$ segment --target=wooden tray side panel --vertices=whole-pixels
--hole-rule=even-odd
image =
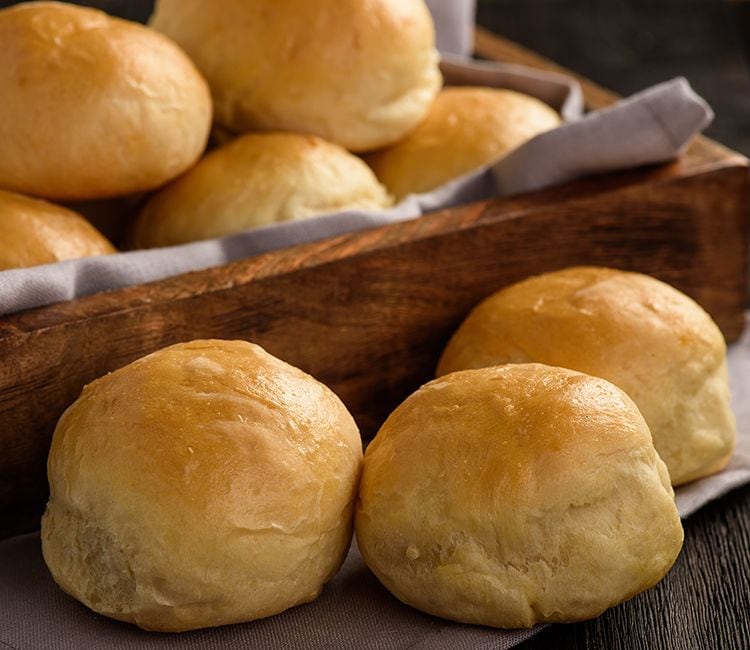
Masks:
[[[57,419],[86,383],[149,352],[182,340],[213,337],[250,339],[331,386],[353,412],[365,436],[371,436],[390,411],[417,386],[430,379],[442,347],[459,322],[477,302],[499,288],[533,274],[577,264],[597,264],[641,271],[660,277],[695,297],[714,317],[730,340],[741,332],[745,291],[747,170],[743,167],[730,167],[703,174],[626,187],[588,198],[570,199],[508,213],[501,202],[463,208],[465,228],[443,230],[443,222],[455,223],[456,211],[425,217],[422,236],[407,242],[370,248],[363,253],[276,274],[277,255],[263,256],[269,272],[244,282],[226,282],[185,298],[152,302],[38,328],[8,328],[0,341],[0,414],[4,449],[0,459],[0,507],[9,518],[21,511],[37,513],[46,497],[45,463],[49,440]],[[232,265],[240,277],[243,265],[257,269],[258,259]],[[113,293],[92,299],[111,301]]]

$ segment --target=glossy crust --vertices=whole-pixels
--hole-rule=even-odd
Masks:
[[[14,193],[0,190],[0,270],[33,266],[88,256],[104,255],[116,252],[110,242],[86,220],[75,212],[53,204]]]
[[[696,302],[668,285],[646,275],[592,267],[576,267],[534,277],[501,290],[476,307],[453,336],[441,358],[436,374],[506,363],[537,362],[566,367],[607,379],[623,389],[637,404],[650,427],[657,450],[667,466],[674,486],[717,472],[727,464],[736,442],[735,420],[731,411],[726,361],[726,348],[723,336],[708,314]]]
[[[242,136],[211,152],[187,173],[155,195],[143,209],[135,227],[134,244],[140,248],[172,245],[227,235],[253,228],[345,210],[380,210],[391,206],[391,198],[364,162],[340,147],[313,136],[287,133],[267,133]]]
[[[560,116],[550,107],[537,99],[514,91],[480,87],[449,87],[440,93],[423,122],[405,138],[390,148],[368,155],[366,159],[378,177],[395,196],[399,200],[412,193],[427,192],[455,178],[500,159],[528,140],[543,132],[557,127],[561,122]]]
[[[209,340],[178,344],[152,354],[89,384],[62,417],[54,433],[48,464],[51,495],[42,523],[42,551],[55,581],[67,592],[98,613],[152,630],[172,632],[258,619],[317,598],[324,583],[336,573],[346,554],[351,539],[353,506],[362,454],[358,429],[342,402],[324,385],[248,342]]]
[[[144,26],[110,17],[103,12],[64,3],[36,2],[17,5],[0,11],[0,92],[2,103],[0,114],[0,187],[40,197],[62,200],[80,200],[107,197],[152,189],[170,180],[195,162],[205,147],[211,120],[211,104],[208,86],[186,55],[170,40]]]
[[[353,151],[371,150],[398,141],[422,119],[441,85],[432,19],[423,0],[286,0],[275,2],[260,0],[158,0],[150,25],[174,39],[188,52],[210,83],[218,122],[236,133],[259,130],[303,132],[317,135]]]
[[[367,449],[356,514],[356,537],[366,563],[396,598],[423,611],[461,622],[507,628],[528,627],[539,622],[566,622],[590,618],[659,582],[675,561],[682,544],[683,534],[666,468],[655,452],[647,425],[633,403],[624,393],[606,381],[559,368],[528,363],[454,373],[428,383],[408,398],[388,419]]]

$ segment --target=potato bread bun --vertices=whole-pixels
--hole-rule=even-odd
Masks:
[[[735,422],[730,407],[725,340],[715,323],[697,303],[672,287],[649,276],[603,268],[576,267],[532,277],[495,293],[474,309],[454,335],[443,353],[436,374],[441,375],[463,369],[510,363],[538,362],[570,368],[609,380],[625,391],[636,403],[650,427],[656,449],[667,466],[674,486],[717,472],[726,465],[736,442]]]
[[[675,561],[682,545],[683,533],[666,469],[655,451],[647,425],[633,402],[612,383],[572,371],[535,364],[520,364],[453,373],[424,385],[395,410],[367,449],[356,514],[357,543],[368,566],[398,599],[423,611],[457,621],[506,628],[528,627],[539,622],[565,622],[590,618],[659,582]]]
[[[423,122],[405,138],[390,148],[368,155],[366,159],[378,177],[395,196],[399,200],[412,193],[426,192],[475,169],[498,160],[534,136],[558,126],[561,122],[560,116],[546,104],[533,97],[509,90],[480,87],[448,87],[440,93]]]
[[[110,17],[102,12],[65,3],[29,1],[0,11],[0,94],[2,102],[0,113],[0,187],[40,197],[62,200],[82,200],[120,195],[156,188],[179,174],[196,161],[205,147],[211,120],[211,102],[208,86],[189,59],[172,41],[144,26]]]
[[[33,266],[76,258],[114,253],[115,249],[110,242],[87,221],[74,211],[40,200],[31,198],[15,193],[0,190],[0,270]]]
[[[60,587],[96,612],[149,629],[172,632],[258,619],[314,599],[343,562],[351,540],[353,507],[362,457],[360,436],[351,415],[332,391],[308,375],[245,341],[206,340],[178,344],[155,352],[89,384],[61,418],[54,433],[48,461],[50,497],[42,523],[42,549],[47,566]]]
[[[321,214],[351,209],[378,210],[391,206],[392,200],[363,161],[339,147],[314,136],[284,133],[262,133],[242,136],[209,153],[191,170],[155,195],[142,210],[136,225],[133,239],[136,247],[158,247],[217,237],[284,221],[303,219]]]
[[[188,52],[210,84],[218,123],[235,132],[258,131],[286,131],[312,133],[353,151],[368,151],[398,141],[422,119],[442,84],[432,18],[423,0],[285,0],[270,2],[261,0],[157,0],[150,25],[174,39]]]

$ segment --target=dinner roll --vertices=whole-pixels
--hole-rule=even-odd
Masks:
[[[165,246],[227,235],[253,228],[345,210],[379,210],[390,206],[393,201],[363,161],[337,146],[313,136],[282,133],[247,134],[209,153],[194,168],[157,194],[146,204],[137,222],[133,238],[136,248]]]
[[[75,212],[53,204],[14,193],[0,190],[0,270],[32,266],[76,258],[114,253],[115,249],[106,238],[81,216]]]
[[[151,26],[176,40],[191,56],[210,83],[218,123],[237,133],[256,130],[293,131],[315,134],[355,152],[369,150],[398,141],[422,119],[441,85],[432,19],[423,0],[287,0],[272,2],[261,0],[157,0]]]
[[[656,584],[673,564],[681,548],[683,534],[667,471],[654,449],[648,427],[635,405],[622,391],[606,381],[564,369],[529,363],[458,372],[428,383],[408,398],[388,419],[366,451],[356,515],[358,545],[368,566],[398,599],[425,612],[461,622],[508,628],[528,627],[541,622],[567,622],[590,618]]]
[[[736,442],[735,421],[731,411],[726,362],[726,349],[723,336],[708,314],[690,298],[666,284],[645,275],[603,268],[577,267],[530,278],[497,292],[474,309],[452,338],[442,356],[436,373],[440,375],[462,369],[532,361],[566,367],[607,379],[625,391],[639,407],[652,432],[656,448],[669,469],[673,486],[720,471],[727,463]]]
[[[65,200],[81,200],[120,195],[155,188],[179,174],[196,161],[205,146],[211,120],[211,106],[208,86],[185,54],[169,39],[141,25],[109,17],[104,12],[56,2],[28,2],[0,11],[0,72],[0,144],[0,187],[46,198]]]
[[[412,193],[427,192],[453,179],[500,159],[531,138],[560,124],[560,116],[551,108],[536,98],[513,91],[479,87],[449,87],[440,93],[425,119],[413,132],[392,147],[369,155],[366,159],[380,179],[398,200]]]
[[[315,599],[342,563],[351,539],[353,507],[362,456],[360,438],[354,421],[335,393],[311,377],[245,341],[206,340],[178,344],[153,353],[91,383],[61,417],[53,437],[48,463],[50,498],[42,522],[42,551],[55,581],[67,592],[98,613],[152,630],[172,632],[258,619]]]

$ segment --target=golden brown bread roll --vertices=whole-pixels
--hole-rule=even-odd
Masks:
[[[366,159],[378,177],[395,196],[399,200],[412,193],[427,192],[455,178],[500,159],[531,138],[560,124],[560,117],[552,108],[535,98],[514,91],[480,87],[449,87],[440,93],[422,123],[405,138],[391,147],[368,155]]]
[[[33,266],[76,258],[114,253],[115,249],[108,240],[80,215],[75,212],[53,204],[14,193],[0,190],[0,270]]]
[[[286,0],[279,2],[254,0],[158,0],[150,25],[174,39],[188,52],[210,83],[218,122],[236,133],[259,130],[312,133],[353,151],[368,151],[398,141],[423,118],[442,82],[438,66],[438,54],[434,46],[434,27],[424,0]]]
[[[351,538],[353,507],[362,456],[360,436],[352,417],[333,392],[308,375],[247,342],[211,340],[177,344],[140,359],[89,384],[61,418],[54,433],[48,463],[50,498],[42,523],[42,551],[55,581],[67,592],[98,613],[152,630],[178,631],[252,620],[313,600],[338,569],[347,552]]]
[[[650,427],[657,450],[667,466],[674,486],[717,472],[727,464],[736,440],[735,421],[731,411],[726,362],[726,348],[723,336],[708,314],[696,302],[668,285],[646,275],[592,267],[577,267],[537,276],[501,290],[475,308],[454,335],[443,353],[436,374],[508,363],[537,362],[566,367],[607,379],[625,391],[637,404]]]
[[[654,450],[648,427],[635,405],[622,391],[606,381],[563,369],[528,363],[454,373],[431,382],[409,397],[388,419],[367,449],[356,514],[358,544],[368,566],[398,599],[425,612],[462,622],[507,628],[528,627],[539,622],[565,622],[590,618],[657,583],[673,564],[681,548],[683,535],[666,468]]]
[[[155,195],[146,205],[139,216],[133,237],[135,246],[141,248],[173,245],[232,234],[245,230],[344,210],[379,210],[390,206],[393,201],[363,161],[339,147],[314,136],[284,133],[263,133],[242,136],[209,153],[191,170]]]
[[[109,17],[104,12],[57,2],[23,3],[0,11],[0,80],[0,144],[0,187],[32,195],[59,200],[82,200],[120,195],[156,188],[194,164],[205,146],[212,118],[209,87],[185,54],[169,39],[141,25]]]

